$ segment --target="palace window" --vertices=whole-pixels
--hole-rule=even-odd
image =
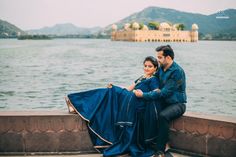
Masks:
[[[163,34],[164,37],[170,37],[170,34]]]

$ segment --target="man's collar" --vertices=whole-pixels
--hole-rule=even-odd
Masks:
[[[163,70],[165,69],[161,69],[165,72],[167,71],[171,71],[175,69],[176,62],[175,64],[174,60],[168,69],[166,69],[166,71]]]

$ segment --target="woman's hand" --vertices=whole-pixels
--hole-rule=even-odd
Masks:
[[[107,86],[107,88],[112,88],[113,84],[112,83],[108,83]]]
[[[132,85],[131,85],[128,87],[125,88],[129,91],[132,91],[134,88],[136,84],[133,82]]]

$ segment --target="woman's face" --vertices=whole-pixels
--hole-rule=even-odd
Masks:
[[[156,71],[156,66],[155,68],[151,61],[145,61],[144,64],[144,71],[145,75],[149,76],[153,75]]]

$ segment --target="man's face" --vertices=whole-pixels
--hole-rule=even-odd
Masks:
[[[159,64],[159,66],[165,68],[167,65],[167,61],[165,56],[163,56],[163,51],[158,51],[157,54],[157,60]]]

